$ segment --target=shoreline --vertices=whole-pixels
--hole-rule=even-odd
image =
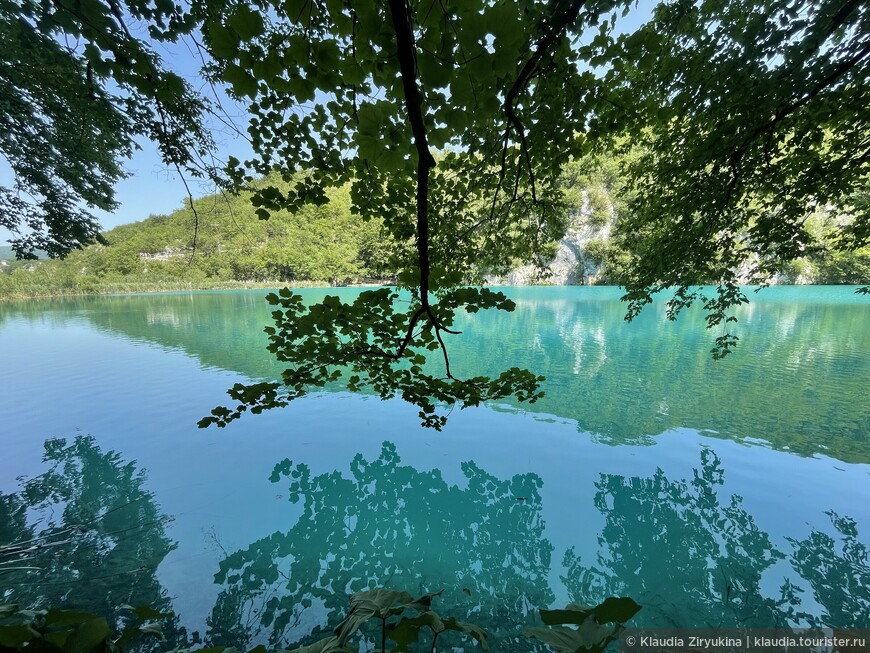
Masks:
[[[132,284],[113,283],[93,292],[56,292],[21,294],[0,294],[0,303],[20,301],[134,295],[151,295],[193,292],[248,290],[277,290],[281,288],[302,289],[323,289],[336,290],[344,288],[375,288],[396,285],[388,280],[371,280],[364,282],[335,285],[325,281],[312,281],[289,284],[280,281],[260,282],[218,282],[214,283],[168,282],[149,284]],[[611,284],[584,285],[580,284],[562,285],[524,285],[498,285],[486,286],[493,288],[618,288],[619,286]],[[863,288],[863,284],[771,284],[766,288],[789,287],[814,288]],[[762,286],[743,286],[747,289],[760,290]]]
[[[265,282],[242,282],[236,281],[208,283],[181,282],[131,283],[116,282],[99,286],[93,291],[51,289],[46,292],[6,294],[0,294],[0,302],[34,300],[126,295],[233,290],[275,290],[285,287],[302,289],[309,288],[348,288],[379,287],[389,285],[394,285],[385,280],[372,280],[366,283],[352,283],[341,285],[333,285],[326,281],[308,281],[289,283],[277,280]]]

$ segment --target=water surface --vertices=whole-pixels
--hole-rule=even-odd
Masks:
[[[197,430],[195,422],[224,400],[223,391],[237,380],[272,378],[280,371],[264,348],[269,311],[260,291],[107,297],[0,305],[0,370],[4,399],[0,408],[0,544],[38,537],[55,544],[23,570],[0,572],[0,586],[13,601],[74,604],[107,613],[121,603],[162,605],[177,612],[171,636],[246,647],[304,642],[341,620],[348,593],[377,583],[417,593],[444,589],[440,610],[486,627],[505,651],[528,647],[517,635],[539,608],[627,593],[644,606],[635,623],[668,626],[789,625],[865,626],[870,624],[870,573],[866,547],[870,537],[870,406],[866,398],[870,368],[870,303],[847,288],[770,288],[740,313],[741,344],[735,354],[718,363],[708,356],[712,338],[691,315],[672,324],[657,304],[628,325],[614,288],[508,289],[518,308],[514,314],[478,314],[463,321],[464,334],[448,342],[456,371],[470,376],[516,365],[547,375],[545,399],[532,406],[507,403],[454,412],[442,434],[421,429],[413,407],[334,390],[300,400],[287,409],[245,418],[224,430]],[[328,291],[309,290],[311,300]]]

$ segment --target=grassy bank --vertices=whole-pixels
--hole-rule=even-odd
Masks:
[[[9,284],[5,287],[0,287],[0,301],[9,301],[93,295],[101,295],[214,290],[272,289],[288,286],[298,288],[323,288],[330,287],[330,283],[325,281],[302,281],[289,283],[277,280],[271,281],[240,281],[207,279],[194,281],[166,280],[139,280],[131,279],[100,282],[74,283],[61,286],[50,286],[42,284]]]

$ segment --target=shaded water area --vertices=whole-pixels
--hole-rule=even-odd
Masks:
[[[10,601],[48,605],[67,604],[117,616],[117,605],[146,603],[176,612],[169,639],[246,647],[310,641],[342,619],[350,592],[380,584],[417,593],[445,589],[437,609],[489,629],[499,651],[535,648],[517,635],[540,608],[627,594],[644,606],[634,624],[666,626],[870,625],[870,410],[870,303],[847,288],[768,288],[740,311],[738,351],[721,362],[710,360],[711,337],[694,314],[669,323],[658,303],[628,325],[615,288],[509,288],[518,308],[514,314],[478,314],[462,320],[465,333],[449,343],[456,372],[470,376],[517,365],[547,376],[545,399],[532,406],[506,403],[453,412],[443,433],[420,429],[415,410],[400,402],[337,391],[322,392],[279,411],[244,418],[224,430],[198,430],[194,423],[226,398],[222,391],[238,380],[272,378],[280,371],[263,347],[270,310],[259,291],[91,298],[0,305],[0,425],[0,545],[36,539],[46,545],[24,563],[0,565],[0,589]],[[307,290],[312,300],[328,291]]]

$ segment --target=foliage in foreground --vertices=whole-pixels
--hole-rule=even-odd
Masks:
[[[157,52],[195,24],[192,16],[170,2],[127,2],[43,3],[38,0],[18,0],[0,2],[0,42],[4,43],[0,60],[0,149],[5,165],[0,190],[0,226],[12,232],[12,246],[20,256],[33,258],[37,249],[58,257],[100,238],[99,225],[92,211],[116,209],[114,185],[128,175],[121,163],[140,147],[138,141],[146,138],[155,143],[165,164],[180,172],[217,177],[214,164],[202,164],[214,142],[202,118],[208,103],[184,78],[167,69]],[[148,23],[147,29],[130,28],[140,21]]]
[[[279,406],[322,385],[309,372],[316,367],[338,380],[350,364],[348,386],[356,386],[359,371],[392,366],[393,372],[367,375],[378,394],[397,394],[420,408],[425,426],[440,426],[444,419],[430,420],[432,402],[473,406],[483,387],[499,384],[499,396],[538,397],[531,372],[480,379],[461,379],[450,368],[446,337],[454,312],[499,307],[499,303],[462,287],[480,282],[480,270],[505,268],[515,258],[541,264],[550,243],[565,232],[564,198],[556,191],[564,165],[582,154],[640,140],[646,151],[629,169],[636,194],[622,233],[630,253],[624,276],[631,318],[662,288],[676,286],[670,316],[699,299],[704,305],[708,327],[721,329],[712,353],[721,358],[735,346],[732,308],[748,301],[735,279],[738,266],[749,261],[751,277],[765,283],[775,267],[801,257],[810,242],[802,226],[809,211],[829,204],[854,218],[837,229],[837,249],[852,251],[868,244],[866,109],[868,96],[870,10],[861,3],[756,0],[727,6],[717,0],[657,4],[650,22],[630,34],[618,34],[618,13],[631,14],[637,4],[619,0],[511,3],[465,0],[418,5],[402,0],[290,5],[280,0],[251,0],[228,15],[214,15],[202,32],[216,56],[213,77],[229,84],[237,97],[250,100],[254,156],[230,162],[230,174],[239,185],[276,170],[285,179],[303,169],[312,173],[307,182],[289,193],[266,187],[252,198],[262,216],[322,199],[327,187],[350,182],[353,210],[365,217],[379,216],[396,243],[414,242],[397,250],[398,280],[413,296],[404,314],[377,306],[307,306],[277,315],[276,336],[292,347],[302,333],[309,355],[303,365],[292,359],[283,376],[285,391],[254,385],[229,391],[236,408],[219,407],[205,423],[223,424],[225,418]],[[408,378],[400,366],[415,338],[430,334],[443,359],[441,383],[429,394],[424,376]],[[384,337],[374,348],[362,339],[373,313],[386,321],[375,329]],[[707,278],[717,285],[709,296],[694,289]],[[833,155],[834,179],[824,161]],[[275,347],[280,362],[287,347]]]
[[[458,288],[430,308],[438,326],[420,319],[427,308],[417,298],[411,299],[412,319],[408,326],[397,307],[404,307],[395,290],[387,288],[362,292],[353,301],[344,302],[337,296],[327,295],[321,303],[307,307],[299,295],[285,288],[267,296],[267,301],[278,308],[272,313],[276,326],[266,328],[270,343],[268,348],[281,362],[289,365],[280,382],[262,382],[246,385],[239,383],[227,392],[238,404],[233,410],[221,406],[199,422],[200,428],[212,425],[225,426],[248,410],[256,414],[266,409],[283,406],[314,388],[322,388],[348,373],[347,386],[352,392],[369,386],[385,400],[398,393],[403,399],[420,407],[419,415],[423,426],[440,430],[448,418],[436,412],[438,403],[458,403],[462,409],[510,396],[533,403],[543,396],[537,387],[544,379],[514,366],[492,378],[484,376],[461,378],[454,375],[442,333],[459,334],[453,329],[455,312],[463,306],[468,313],[490,308],[511,312],[516,305],[502,293],[485,288]],[[425,368],[427,352],[442,352],[445,376],[436,376]]]
[[[735,321],[733,309],[749,300],[738,285],[745,282],[766,284],[779,270],[809,255],[823,255],[812,229],[813,214],[833,208],[839,218],[826,225],[832,258],[849,259],[857,252],[870,246],[870,170],[867,131],[870,120],[870,4],[848,0],[759,0],[736,3],[706,1],[661,3],[652,11],[652,20],[633,33],[606,40],[599,51],[613,66],[604,76],[617,104],[630,109],[613,111],[642,154],[629,167],[630,184],[637,190],[620,230],[636,244],[624,281],[630,316],[636,315],[661,289],[677,288],[668,305],[673,316],[696,301],[705,307],[707,326],[720,332],[713,355],[727,355],[737,341],[728,325]],[[715,278],[716,292],[702,293],[696,286]]]
[[[436,651],[440,639],[455,645],[457,640],[473,641],[485,651],[489,650],[486,632],[473,624],[460,622],[451,617],[444,617],[432,610],[432,602],[441,592],[426,594],[418,598],[401,591],[378,588],[350,595],[348,614],[329,637],[282,653],[357,653],[356,642],[368,641],[363,628],[370,620],[380,626],[373,635],[379,652],[401,653],[417,650]],[[163,613],[147,607],[120,606],[130,617],[120,634],[115,634],[105,618],[84,611],[52,609],[48,610],[24,610],[13,604],[0,605],[0,650],[39,653],[123,653],[138,645],[144,636],[163,640],[159,621],[174,618],[173,613]],[[545,625],[524,630],[522,635],[542,642],[558,653],[602,653],[619,635],[624,623],[633,617],[641,608],[631,598],[610,598],[593,608],[572,604],[561,610],[542,610],[539,615]],[[204,649],[186,649],[211,653],[236,650],[220,646]],[[264,653],[265,648],[259,645],[249,653]]]
[[[118,607],[130,617],[121,632],[116,634],[106,618],[86,611],[62,609],[34,610],[21,609],[15,604],[0,605],[0,651],[25,651],[39,653],[122,653],[138,645],[144,636],[155,637],[159,639],[163,637],[158,621],[174,617],[172,613],[163,613],[146,606],[136,608],[126,605]]]

